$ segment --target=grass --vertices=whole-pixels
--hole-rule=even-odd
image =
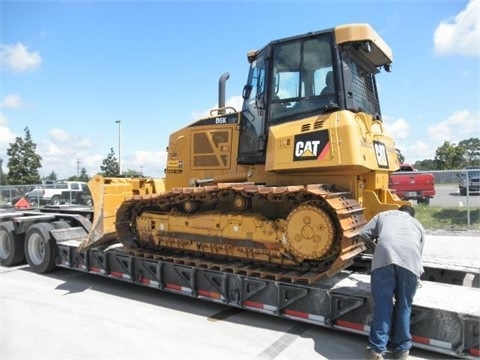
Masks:
[[[421,206],[415,205],[416,214],[415,217],[421,222],[425,229],[463,230],[480,230],[480,207],[470,207],[470,213],[468,214],[469,209],[462,207]],[[468,226],[468,215],[470,216],[470,229]]]

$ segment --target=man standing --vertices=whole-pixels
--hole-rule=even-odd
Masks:
[[[373,318],[371,324],[369,339],[370,346],[367,350],[367,359],[382,360],[389,341],[397,359],[407,359],[412,343],[410,328],[411,307],[419,279],[423,272],[422,256],[425,239],[424,227],[414,218],[415,212],[414,208],[408,205],[403,205],[397,210],[390,210],[378,214],[369,221],[361,230],[360,235],[370,249],[374,249],[371,270],[371,289],[373,300]]]

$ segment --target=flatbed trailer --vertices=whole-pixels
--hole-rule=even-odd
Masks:
[[[0,213],[0,253],[3,265],[10,266],[15,264],[5,262],[6,252],[13,251],[18,259],[23,254],[31,268],[38,273],[44,273],[60,267],[105,277],[212,302],[339,330],[368,336],[373,306],[370,291],[370,276],[366,273],[346,270],[310,284],[301,282],[283,282],[284,270],[273,267],[257,265],[208,257],[197,257],[174,251],[159,252],[131,251],[116,243],[84,251],[77,251],[79,244],[92,227],[88,217],[70,212],[53,212],[29,211],[25,212]],[[480,359],[480,311],[479,307],[480,289],[475,287],[422,280],[414,300],[411,323],[413,346],[461,358]]]

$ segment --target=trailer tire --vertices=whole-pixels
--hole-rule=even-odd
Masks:
[[[56,265],[55,259],[56,247],[55,241],[51,236],[50,231],[55,229],[55,226],[49,223],[38,223],[31,226],[26,233],[24,246],[26,259],[31,268],[37,273],[46,273],[55,269]]]
[[[71,227],[69,223],[65,221],[59,220],[60,221],[55,221],[51,223],[55,228],[56,229],[66,229]]]
[[[13,223],[9,221],[5,221],[0,223],[0,264],[3,266],[14,266],[19,264],[24,263],[25,259],[24,252],[24,242],[23,238],[15,233]]]

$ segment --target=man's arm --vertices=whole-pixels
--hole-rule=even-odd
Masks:
[[[378,215],[374,217],[368,222],[368,223],[364,225],[359,234],[360,237],[364,242],[367,247],[368,251],[372,253],[374,252],[376,245],[376,239],[378,239],[379,233],[378,235],[377,227]]]

